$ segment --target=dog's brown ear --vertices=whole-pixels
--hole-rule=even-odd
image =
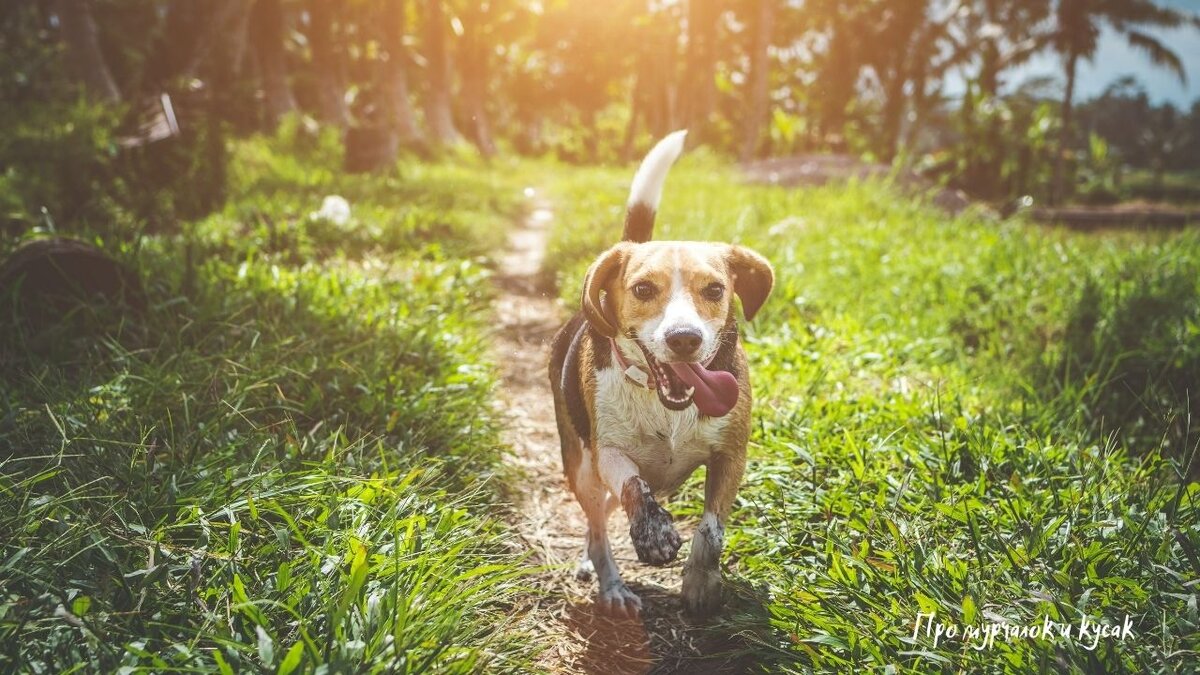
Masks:
[[[752,320],[766,300],[773,286],[774,280],[773,270],[769,262],[761,255],[745,247],[730,244],[727,259],[729,267],[734,279],[734,290],[741,300],[743,312],[747,320]]]
[[[615,338],[619,331],[618,321],[612,307],[613,303],[611,300],[606,304],[602,302],[601,292],[607,290],[621,268],[626,256],[627,247],[623,244],[618,244],[602,254],[591,265],[585,277],[581,302],[584,315],[593,328],[606,337]]]

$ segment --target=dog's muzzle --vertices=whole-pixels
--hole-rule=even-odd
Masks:
[[[612,353],[628,379],[640,386],[656,391],[661,403],[670,410],[681,411],[694,404],[702,414],[713,417],[723,417],[736,406],[740,393],[737,381],[733,374],[726,371],[708,369],[710,363],[663,363],[656,360],[640,342],[635,340],[644,357],[649,372],[638,365],[629,363],[614,340],[610,338]]]

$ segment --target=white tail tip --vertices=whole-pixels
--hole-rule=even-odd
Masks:
[[[651,211],[657,211],[666,175],[673,164],[682,152],[687,130],[678,130],[666,136],[655,145],[643,160],[633,179],[627,205],[631,207],[636,204],[643,204],[649,207]]]

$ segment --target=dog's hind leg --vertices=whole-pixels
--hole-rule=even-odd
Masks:
[[[584,582],[590,581],[592,579],[595,569],[590,557],[591,538],[590,535],[590,527],[585,539],[585,543],[580,557],[577,563],[574,575],[577,580]]]
[[[692,615],[706,615],[716,610],[722,602],[721,573],[719,564],[724,542],[724,524],[730,512],[744,469],[745,458],[718,455],[710,461],[706,470],[704,514],[693,538],[691,551],[684,567],[681,595],[685,609]]]
[[[611,551],[607,533],[607,522],[610,509],[608,492],[594,469],[585,461],[576,477],[575,484],[576,495],[587,517],[588,525],[586,553],[598,583],[597,606],[603,613],[633,618],[639,615],[641,608],[641,601],[623,582]]]

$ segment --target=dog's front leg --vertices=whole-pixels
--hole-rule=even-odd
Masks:
[[[724,524],[730,512],[744,469],[744,458],[718,455],[709,462],[706,470],[705,493],[705,511],[693,538],[691,553],[684,567],[684,575],[681,593],[685,609],[692,615],[707,615],[715,611],[722,602],[722,579],[719,564],[724,542]]]
[[[675,559],[682,541],[673,524],[671,515],[655,500],[651,488],[639,474],[636,464],[618,449],[601,447],[600,452],[600,474],[612,493],[619,496],[630,524],[630,536],[640,561],[656,565],[667,564]]]
[[[574,489],[587,518],[588,524],[585,552],[588,564],[581,564],[582,577],[595,573],[598,583],[597,605],[603,613],[634,618],[640,614],[641,601],[623,582],[610,548],[607,531],[610,498],[608,489],[596,468],[589,463],[584,466],[577,476]]]

